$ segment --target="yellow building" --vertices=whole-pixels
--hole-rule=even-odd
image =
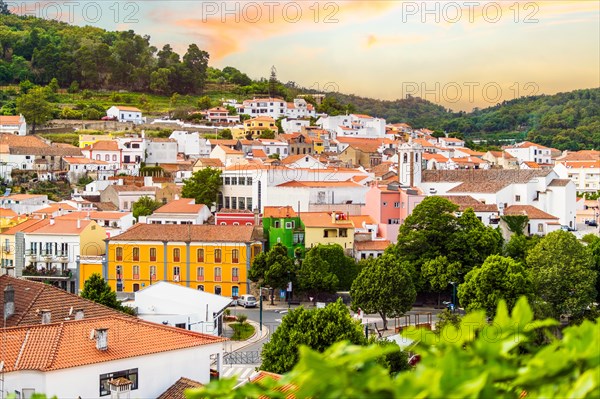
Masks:
[[[354,242],[354,234],[355,230],[354,225],[347,214],[342,212],[306,212],[300,214],[302,222],[305,227],[305,248],[308,249],[319,244],[339,244],[350,255],[352,251]]]
[[[225,296],[237,297],[249,292],[249,282],[247,274],[254,257],[262,251],[262,236],[256,232],[254,226],[176,225],[140,224],[134,226],[124,233],[108,240],[108,250],[107,263],[103,268],[103,276],[115,291],[132,293],[156,281],[165,281]],[[92,275],[86,270],[81,270],[80,275],[85,276]],[[97,266],[90,262],[89,268],[97,270]],[[89,267],[82,263],[82,268]]]
[[[115,138],[111,135],[113,134],[103,135],[98,135],[80,134],[79,137],[79,148],[84,148],[87,146],[91,146],[95,143],[99,141],[111,141]]]
[[[278,129],[274,119],[270,117],[266,116],[260,116],[255,118],[246,120],[244,123],[244,136],[259,137],[264,131],[269,130],[273,131],[276,136]]]

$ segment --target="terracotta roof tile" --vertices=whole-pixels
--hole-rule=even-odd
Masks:
[[[391,245],[391,241],[381,241],[358,241],[354,243],[355,250],[360,251],[383,251]]]
[[[186,389],[199,388],[203,386],[201,383],[184,377],[182,377],[178,380],[157,398],[160,399],[186,399],[185,391]]]
[[[455,196],[439,196],[446,199],[459,206],[459,211],[462,212],[469,208],[473,209],[474,212],[498,212],[497,204],[485,204],[481,202],[470,196],[464,195],[457,195]]]
[[[191,242],[228,242],[245,243],[255,241],[254,226],[233,226],[211,225],[170,225],[148,224],[138,223],[125,232],[110,239],[111,242],[120,241],[168,241]]]
[[[44,283],[10,277],[3,274],[0,278],[0,293],[4,290],[9,283],[15,291],[15,314],[7,319],[7,327],[11,327],[41,324],[41,316],[37,310],[51,310],[51,320],[60,321],[64,320],[68,317],[74,318],[75,310],[83,309],[85,318],[90,318],[110,316],[120,316],[127,317],[127,315],[111,308],[96,303],[80,297],[53,286]],[[4,297],[0,294],[0,308],[4,309]]]
[[[570,179],[553,179],[548,185],[548,187],[563,187],[568,185],[571,181]]]
[[[117,105],[116,108],[122,111],[140,112],[141,112],[141,110],[135,107],[129,106],[125,106]]]
[[[350,228],[354,228],[354,225],[351,220],[347,220],[343,221],[333,222],[331,213],[327,212],[304,212],[299,215],[302,221],[306,228],[315,227],[327,227]],[[346,217],[346,214],[342,213],[341,212],[341,216]]]
[[[297,215],[293,207],[289,206],[282,206],[278,207],[274,206],[265,206],[263,213],[263,218],[279,218],[296,217]]]
[[[195,200],[192,198],[182,198],[177,200],[174,200],[160,207],[153,212],[156,214],[187,213],[188,214],[197,214],[207,206],[203,204],[195,204]]]
[[[481,169],[470,169],[466,170],[427,170],[422,172],[422,182],[455,182],[462,183],[447,192],[460,192],[469,193],[471,192],[486,193],[496,192],[512,183],[520,184],[528,182],[533,179],[547,176],[553,170],[518,170],[496,169],[483,170]]]
[[[504,215],[527,215],[531,219],[545,219],[558,220],[559,218],[545,212],[533,206],[529,205],[511,205],[504,209]]]
[[[130,317],[104,317],[90,318],[33,326],[8,328],[0,331],[0,341],[5,343],[5,372],[24,370],[50,371],[93,364],[194,347],[223,342],[227,339],[145,321]],[[100,328],[108,329],[108,348],[102,351],[97,349],[95,340],[90,338],[90,332]]]

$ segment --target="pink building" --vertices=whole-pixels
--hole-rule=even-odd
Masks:
[[[260,225],[262,221],[262,215],[257,212],[253,212],[249,210],[240,210],[228,209],[223,208],[219,212],[215,213],[215,225],[239,225],[243,226],[248,225]]]
[[[397,239],[399,227],[416,206],[426,197],[418,188],[408,188],[400,187],[399,183],[395,182],[387,185],[372,185],[366,195],[366,202],[362,209],[362,214],[371,216],[378,225],[380,236],[384,239],[395,243]]]

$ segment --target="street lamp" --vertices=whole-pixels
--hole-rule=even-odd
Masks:
[[[265,287],[259,286],[259,329],[261,333],[262,331],[263,317],[263,302],[262,289],[265,288],[269,291],[270,291],[270,288],[269,287]]]
[[[456,296],[456,288],[457,282],[450,281],[449,284],[451,284],[453,286],[452,303],[452,311],[454,314],[456,307],[456,300],[455,302]]]
[[[289,270],[287,271],[288,277],[287,295],[288,297],[288,309],[292,308],[291,307],[291,300],[292,288],[292,284],[291,279],[290,272]]]

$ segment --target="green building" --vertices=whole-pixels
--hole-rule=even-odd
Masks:
[[[262,223],[268,250],[279,243],[283,245],[287,248],[289,257],[294,258],[298,257],[303,258],[305,250],[305,235],[304,226],[300,218],[291,206],[277,207],[270,207],[268,206],[264,208]]]

